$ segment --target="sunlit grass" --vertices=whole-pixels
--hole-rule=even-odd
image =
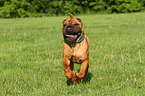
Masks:
[[[47,95],[45,96],[52,95],[56,96],[59,95],[106,95],[120,95],[118,96],[129,95],[131,96],[136,95],[145,95],[144,91],[145,87],[145,35],[145,21],[144,23],[145,13],[134,13],[130,14],[120,14],[100,15],[76,16],[81,18],[84,25],[84,30],[91,42],[90,58],[89,67],[89,72],[87,76],[87,83],[81,83],[73,84],[68,80],[67,80],[64,74],[62,60],[62,53],[63,49],[62,44],[63,39],[61,30],[62,22],[68,16],[62,17],[55,17],[35,18],[13,19],[0,19],[0,87],[0,95]],[[80,65],[75,64],[75,70],[76,72],[80,69]]]

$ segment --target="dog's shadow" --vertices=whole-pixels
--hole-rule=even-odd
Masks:
[[[92,78],[92,74],[89,72],[87,73],[85,79],[86,77],[86,81],[82,82],[85,83],[90,82],[91,78]],[[67,79],[67,82],[66,82],[68,86],[75,84],[70,80],[72,79]],[[77,78],[77,80],[78,82],[76,83],[80,83],[80,79]]]

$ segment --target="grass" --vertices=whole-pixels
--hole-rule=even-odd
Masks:
[[[62,20],[70,16],[60,17],[50,17],[38,18],[6,19],[0,19],[0,87],[0,95],[8,95],[12,96],[21,95],[40,95],[44,96],[73,95],[87,96],[94,95],[92,96],[98,95],[125,96],[123,95],[138,96],[145,95],[145,64],[145,23],[145,13],[132,13],[128,14],[115,14],[97,15],[75,16],[81,18],[83,22],[85,32],[89,38],[91,42],[90,59],[90,63],[89,72],[87,76],[87,83],[81,83],[73,84],[68,80],[67,80],[64,74],[62,60],[62,54],[63,48],[62,44],[63,40],[61,28],[62,24]],[[75,64],[75,71],[80,70],[80,65]]]

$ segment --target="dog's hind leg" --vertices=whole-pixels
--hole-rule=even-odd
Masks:
[[[81,79],[81,82],[86,81],[86,77],[85,79],[87,73],[88,73],[89,64],[88,64],[85,75],[83,79]]]

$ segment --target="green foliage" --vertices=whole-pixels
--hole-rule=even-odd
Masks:
[[[17,17],[23,17],[40,16],[45,16],[58,15],[62,14],[63,15],[69,13],[77,14],[84,13],[88,11],[92,12],[96,12],[105,11],[109,13],[121,13],[136,12],[140,11],[145,8],[145,0],[62,0],[58,1],[48,0],[0,0],[0,16],[3,17],[10,18]]]
[[[33,8],[35,12],[41,13],[45,13],[50,15],[54,14],[58,14],[59,12],[60,10],[61,12],[61,9],[63,1],[59,1],[45,0],[40,0],[42,1],[38,0],[34,0],[32,4],[33,5],[37,5],[33,7],[35,8]]]
[[[3,6],[4,4],[5,1],[6,3],[6,0],[0,0],[0,6]]]
[[[89,6],[92,6],[92,9],[96,11],[100,11],[105,10],[106,6],[106,2],[102,0],[97,0],[94,2],[90,2]]]
[[[10,0],[12,1],[7,2],[9,1],[4,2],[4,6],[2,7],[0,7],[0,12],[3,16],[7,18],[12,17],[25,17],[30,16],[30,12],[29,11],[31,10],[31,6],[33,6],[29,3],[25,1],[27,0]]]
[[[142,10],[142,8],[143,8],[141,3],[136,0],[110,0],[108,3],[108,10],[106,10],[110,13],[115,13],[113,12],[121,13],[136,12]]]
[[[74,0],[74,2],[70,1],[64,2],[62,9],[62,13],[64,14],[71,13],[75,14],[76,13],[82,13],[82,9],[83,10],[81,6],[79,6],[80,4],[80,2]]]
[[[137,0],[144,6],[145,6],[145,0]]]

